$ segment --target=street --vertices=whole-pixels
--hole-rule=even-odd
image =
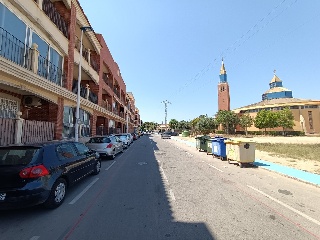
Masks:
[[[0,231],[1,239],[42,240],[70,239],[74,240],[101,239],[140,239],[152,240],[173,239],[284,239],[320,239],[320,188],[258,168],[242,168],[217,159],[173,139],[161,139],[160,135],[144,135],[133,143],[128,149],[113,160],[103,160],[101,174],[94,176],[90,176],[69,189],[64,203],[56,210],[47,210],[40,206],[24,209],[5,211],[0,212]]]

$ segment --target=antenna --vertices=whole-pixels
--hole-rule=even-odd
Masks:
[[[167,125],[167,105],[172,103],[167,100],[165,100],[160,103],[164,103],[165,107],[165,125]]]

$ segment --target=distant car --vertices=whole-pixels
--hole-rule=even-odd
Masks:
[[[127,134],[127,135],[130,140],[130,145],[133,141],[133,137],[131,133],[124,133]]]
[[[119,138],[114,135],[110,135],[106,136],[99,136],[91,137],[87,143],[86,144],[87,147],[95,151],[99,154],[100,158],[105,157],[107,157],[113,159],[114,159],[117,153],[123,152],[123,143]]]
[[[161,138],[164,139],[171,139],[171,135],[170,132],[164,132],[162,133],[161,134]]]
[[[177,132],[170,132],[169,134],[172,136],[178,136],[180,134]]]
[[[128,135],[124,133],[125,134],[116,134],[115,136],[119,138],[123,143],[123,147],[126,148],[128,148],[131,143],[131,139]]]
[[[135,133],[132,133],[133,139],[133,140],[137,140],[139,137],[139,135]]]
[[[39,143],[27,145],[0,147],[0,210],[25,207],[41,204],[48,208],[55,208],[61,205],[64,200],[69,187],[90,174],[99,174],[101,167],[101,163],[96,153],[81,143],[75,142],[54,141],[47,143]]]

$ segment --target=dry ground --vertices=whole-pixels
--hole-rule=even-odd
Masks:
[[[319,161],[308,160],[306,159],[304,160],[285,157],[275,156],[267,152],[256,150],[256,159],[259,159],[291,167],[308,172],[320,174],[320,166]],[[260,137],[244,138],[237,138],[235,139],[249,140],[247,139],[254,141],[258,143],[274,143],[295,144],[320,144],[320,137],[316,136],[312,137],[307,136],[299,137],[278,137],[258,136]],[[179,138],[195,142],[195,138],[187,137],[179,137]],[[320,155],[319,158],[320,160]]]

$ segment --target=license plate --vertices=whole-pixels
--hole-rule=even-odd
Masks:
[[[6,193],[0,193],[0,201],[4,201],[6,197]]]

